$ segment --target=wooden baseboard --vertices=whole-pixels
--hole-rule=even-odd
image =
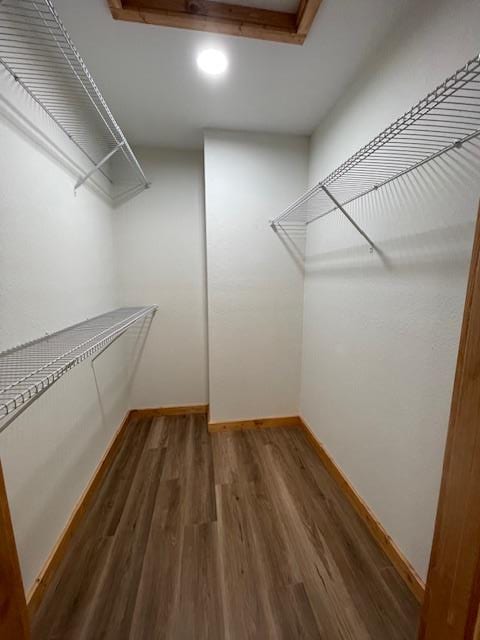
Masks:
[[[286,427],[297,427],[301,426],[300,418],[297,416],[289,416],[285,417],[275,417],[246,420],[221,422],[208,422],[208,432],[213,433],[234,430],[256,429],[261,428]]]
[[[99,485],[104,477],[118,450],[125,430],[132,418],[132,412],[128,412],[126,416],[114,435],[107,449],[99,463],[88,485],[77,502],[73,511],[55,546],[46,561],[39,575],[27,595],[27,601],[30,618],[35,613],[41,602],[45,592],[62,560],[65,555],[72,537],[79,526],[87,509],[90,504]]]
[[[354,488],[346,476],[314,434],[306,422],[299,416],[299,423],[309,442],[331,476],[335,480],[359,515],[365,523],[373,537],[390,560],[401,577],[419,602],[423,602],[425,591],[425,585],[412,566],[383,527],[376,516]]]
[[[327,470],[343,491],[348,499],[367,526],[375,539],[419,602],[423,601],[425,585],[368,506],[356,491],[340,468],[316,437],[305,421],[300,416],[288,416],[225,422],[208,422],[208,430],[212,433],[235,430],[281,427],[296,427],[303,430],[308,440]],[[34,584],[27,595],[28,609],[31,617],[38,608],[44,594],[67,550],[69,543],[80,523],[97,489],[116,454],[127,426],[132,419],[142,417],[208,413],[208,405],[194,405],[179,407],[168,407],[133,410],[129,412],[115,434],[103,457],[99,463],[89,484],[78,501],[71,516]]]
[[[117,452],[127,425],[137,418],[171,415],[198,414],[208,413],[208,405],[192,405],[188,406],[164,407],[130,410],[113,437],[106,451],[98,465],[88,485],[75,506],[71,516],[33,585],[26,596],[30,618],[36,612],[49,585],[68,548],[69,543],[80,524],[85,513],[98,487],[105,475]]]
[[[209,404],[203,404],[201,405],[169,406],[165,407],[145,408],[131,410],[131,415],[135,417],[155,417],[175,415],[202,414],[207,414],[209,409]]]

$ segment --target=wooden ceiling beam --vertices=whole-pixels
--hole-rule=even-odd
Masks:
[[[313,23],[314,19],[323,0],[301,0],[296,16],[297,20],[297,33],[302,34],[306,37]]]
[[[114,19],[134,22],[217,33],[299,45],[303,44],[314,17],[322,0],[302,0],[297,13],[283,12],[207,0],[107,0]]]
[[[266,25],[270,28],[282,29],[293,33],[296,29],[296,14],[262,9],[208,0],[125,0],[124,8],[137,8],[141,11],[154,11],[178,13],[183,13],[223,20],[229,20],[261,26]]]

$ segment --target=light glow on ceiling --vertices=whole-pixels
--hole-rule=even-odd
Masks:
[[[197,65],[201,71],[209,75],[216,76],[223,74],[228,69],[228,61],[224,53],[216,49],[205,49],[197,57]]]

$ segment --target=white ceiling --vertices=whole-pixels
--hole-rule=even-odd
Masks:
[[[174,147],[201,147],[204,128],[222,128],[274,132],[310,134],[352,80],[356,71],[393,27],[401,12],[407,10],[411,0],[324,0],[305,44],[299,46],[116,21],[112,19],[105,0],[56,0],[55,4],[59,13],[117,120],[132,144]],[[219,79],[205,78],[196,69],[195,58],[198,51],[212,45],[224,50],[230,61],[229,73]],[[268,0],[263,0],[262,5],[269,6]]]

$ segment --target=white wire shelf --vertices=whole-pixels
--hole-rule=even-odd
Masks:
[[[23,88],[44,110],[68,137],[83,153],[92,165],[91,169],[78,178],[75,188],[80,186],[98,169],[111,183],[115,183],[109,161],[113,156],[120,157],[129,170],[128,189],[145,187],[149,184],[139,163],[60,19],[51,0],[0,0],[0,61],[6,69]]]
[[[347,217],[373,248],[374,243],[346,212],[345,206],[352,202],[432,160],[463,145],[480,135],[480,54],[455,73],[406,113],[316,185],[304,194],[270,223],[274,229],[297,230],[338,209]]]
[[[0,432],[9,424],[4,421],[11,415],[16,416],[19,411],[46,390],[68,371],[90,356],[108,346],[136,322],[153,316],[157,310],[156,306],[120,308],[98,316],[42,338],[18,346],[0,353]]]

